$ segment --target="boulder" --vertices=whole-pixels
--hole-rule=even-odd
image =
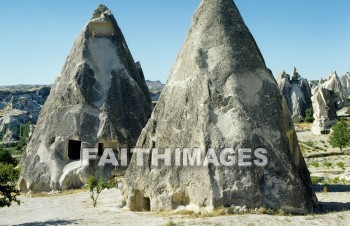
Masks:
[[[255,41],[232,0],[203,0],[193,17],[191,28],[151,117],[138,139],[136,147],[153,150],[136,150],[125,175],[122,190],[128,208],[132,210],[168,210],[188,205],[193,205],[203,208],[214,208],[222,206],[244,206],[248,208],[265,207],[283,210],[294,213],[310,213],[317,202],[306,165],[299,148],[297,137],[289,111],[271,71],[267,67]],[[262,148],[267,151],[268,164],[261,166],[254,164],[250,166],[215,164],[213,159],[225,148],[231,148],[240,153],[239,148],[249,148],[255,150]],[[192,150],[198,148],[200,154],[209,157],[212,161],[195,166],[178,165],[174,163],[175,156],[180,156],[179,161],[185,156],[185,148]],[[160,160],[158,166],[155,153],[165,154],[171,152],[170,164]],[[139,155],[143,156],[143,161],[139,162]]]

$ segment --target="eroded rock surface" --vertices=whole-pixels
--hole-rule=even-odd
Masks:
[[[311,96],[311,89],[307,80],[301,77],[294,67],[292,77],[284,71],[280,73],[277,79],[278,84],[283,96],[285,99],[294,122],[297,122],[304,119],[306,115],[306,110],[312,108]]]
[[[82,161],[82,148],[97,148],[101,151],[105,148],[110,148],[115,151],[121,147],[130,147],[134,146],[141,131],[145,125],[151,113],[151,100],[140,65],[134,61],[121,31],[110,10],[101,4],[94,12],[92,18],[78,36],[60,74],[57,78],[49,96],[42,110],[35,130],[32,135],[24,156],[20,181],[21,190],[37,191],[80,187],[85,184],[88,176],[94,174],[109,175],[113,167],[107,168],[98,168],[96,162]]]
[[[144,154],[144,166],[138,166],[135,153],[126,174],[122,189],[128,207],[132,210],[164,210],[176,208],[182,205],[194,205],[204,208],[237,205],[251,208],[264,206],[296,213],[310,213],[317,201],[311,186],[310,176],[299,148],[297,138],[289,111],[271,71],[267,67],[256,43],[234,3],[230,0],[203,0],[194,16],[189,33],[173,67],[166,85],[149,121],[141,133],[136,146],[140,148],[156,148],[161,152],[170,147],[173,155],[176,148],[199,148],[205,155],[210,147],[217,153],[224,148],[232,148],[236,150],[240,148],[263,148],[267,150],[268,164],[264,167],[253,166],[243,167],[238,165],[217,167],[213,164],[195,167],[179,166],[164,166],[161,160],[159,166],[152,165],[152,154]]]

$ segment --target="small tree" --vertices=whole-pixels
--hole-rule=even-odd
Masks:
[[[93,176],[90,176],[88,179],[87,183],[90,194],[90,198],[92,199],[93,203],[93,207],[96,207],[98,198],[103,189],[108,188],[108,184],[105,178]]]
[[[13,158],[11,152],[7,149],[3,149],[5,148],[0,147],[0,163],[4,163],[13,165],[14,166],[18,164],[18,161],[17,160]]]
[[[16,181],[18,180],[19,176],[19,171],[15,169],[13,165],[4,163],[0,163],[0,207],[5,207],[5,206],[9,207],[12,203],[12,202],[16,202],[19,206],[20,202],[16,196],[20,195],[20,191],[16,189]]]
[[[342,151],[342,149],[350,144],[350,134],[348,128],[348,127],[345,121],[339,121],[336,125],[332,127],[333,132],[331,134],[328,140],[332,147],[336,147],[340,148],[341,153]]]
[[[308,108],[307,110],[306,108],[305,115],[305,121],[311,123],[315,120],[314,119],[313,115],[314,113],[312,108]]]
[[[17,202],[15,203],[20,204],[20,202],[17,198],[16,196],[20,195],[20,191],[16,189],[16,181],[18,180],[19,176],[19,172],[16,168],[15,170],[15,166],[18,162],[14,159],[9,151],[0,147],[0,207],[5,207],[5,206],[9,207],[12,203],[13,202]]]

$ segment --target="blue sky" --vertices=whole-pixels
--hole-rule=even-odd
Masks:
[[[201,0],[178,0],[174,1],[166,0],[98,0],[49,1],[45,0],[13,0],[1,2],[0,15],[0,85],[25,84],[52,84],[59,73],[78,33],[91,17],[93,11],[99,3],[105,4],[111,9],[119,24],[126,38],[129,47],[136,61],[141,61],[146,79],[166,82],[170,70],[188,32],[192,16]],[[257,42],[265,59],[267,65],[273,72],[275,76],[284,69],[289,73],[295,65],[301,75],[309,79],[325,78],[331,71],[336,70],[340,76],[350,70],[350,0],[235,0],[236,4]]]

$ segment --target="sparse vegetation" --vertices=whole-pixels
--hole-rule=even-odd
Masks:
[[[117,183],[116,179],[110,179],[108,182],[106,178],[102,177],[95,176],[91,176],[88,178],[87,185],[90,195],[91,200],[92,198],[92,203],[95,208],[97,205],[97,200],[104,188],[105,189],[109,189],[115,187]]]
[[[323,166],[328,168],[332,166],[332,163],[331,163],[326,160],[322,163],[323,165]]]
[[[311,176],[311,180],[312,184],[314,184],[315,185],[320,183],[324,181],[324,178],[323,177]]]
[[[169,221],[166,225],[165,223],[165,226],[176,226],[176,225],[173,221]]]
[[[302,143],[310,147],[314,147],[314,142],[310,141],[307,141]]]
[[[324,180],[324,184],[328,184],[328,185],[332,184],[336,184],[349,185],[350,183],[350,181],[347,180],[343,178],[341,179],[338,177],[334,177],[333,179],[329,179],[325,181]]]
[[[317,168],[319,167],[319,163],[317,162],[312,162],[310,163],[309,164],[309,165]]]
[[[102,177],[90,176],[87,183],[90,195],[91,200],[92,198],[93,203],[93,207],[96,207],[98,198],[103,189],[108,188],[108,184],[105,178]]]
[[[337,162],[336,165],[341,168],[344,169],[345,169],[345,165],[344,162]]]

